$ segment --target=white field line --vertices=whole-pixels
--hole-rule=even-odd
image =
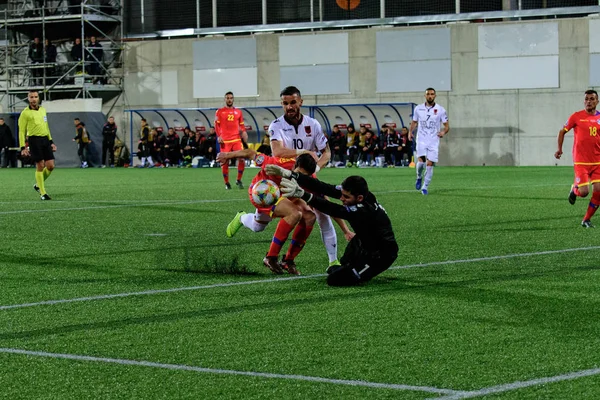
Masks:
[[[524,388],[552,383],[592,376],[600,375],[600,368],[583,370],[555,376],[534,379],[526,381],[519,381],[507,384],[489,387],[478,390],[459,393],[447,396],[434,398],[436,400],[456,400],[470,398],[479,397],[491,394],[501,393]]]
[[[212,203],[243,201],[248,201],[246,197],[242,199],[232,199],[210,200],[195,200],[183,201],[161,202],[144,202],[136,204],[121,204],[115,205],[76,207],[58,208],[36,209],[26,209],[0,212],[0,215],[32,213],[40,213],[60,211],[79,211],[99,209],[128,208],[126,207],[138,207],[162,205],[184,205],[189,204]]]
[[[398,390],[403,391],[415,391],[449,395],[460,394],[464,392],[433,387],[383,383],[355,380],[333,379],[313,376],[280,374],[259,372],[206,368],[194,366],[175,364],[168,364],[146,361],[97,357],[69,354],[52,353],[46,352],[7,348],[0,348],[0,353],[25,355],[35,357],[45,357],[55,359],[65,359],[69,360],[95,362],[124,365],[129,365],[174,370],[180,370],[214,374],[246,376],[252,377],[291,380],[332,384]]]
[[[518,185],[489,186],[469,187],[460,188],[464,191],[469,190],[485,190],[503,188],[527,188],[540,187],[561,186],[566,187],[569,185],[557,183],[555,184]],[[85,203],[136,203],[141,200],[122,199],[120,200],[85,200]],[[200,200],[196,201],[185,201],[182,204],[217,202],[244,201],[248,199],[244,197],[243,199]],[[414,189],[398,189],[400,190],[378,191],[373,191],[375,195],[383,194],[402,193],[420,193]],[[41,201],[0,201],[0,204],[17,204],[20,206],[27,204],[39,204]],[[179,200],[173,200],[173,202],[162,200],[143,200],[144,203],[159,204],[179,204]],[[62,203],[66,204],[71,203],[80,203],[82,200],[52,200],[53,204],[58,203]],[[97,207],[86,208],[77,208],[61,209],[64,210],[83,210],[96,208]],[[121,205],[113,205],[110,207],[130,206],[126,204]],[[441,187],[440,190],[444,190],[449,189]],[[61,210],[59,209],[52,209],[48,211]],[[139,206],[143,204],[135,204]],[[38,210],[33,210],[31,211],[35,212]],[[5,214],[3,211],[1,214]]]
[[[248,281],[221,283],[208,285],[161,289],[134,292],[130,292],[65,299],[50,300],[35,302],[0,306],[0,311],[6,310],[40,306],[79,302],[102,300],[135,296],[150,295],[165,293],[171,293],[185,291],[192,291],[216,288],[277,282],[304,279],[312,279],[326,276],[326,274],[312,274],[310,275],[275,278]],[[454,260],[430,262],[428,263],[403,265],[390,267],[390,270],[429,267],[433,266],[492,261],[497,260],[555,254],[594,250],[599,250],[600,246],[588,246],[590,247],[573,248],[535,252],[511,254],[505,255]]]
[[[559,183],[552,184],[546,184],[524,185],[513,185],[491,186],[465,186],[464,188],[460,188],[461,191],[471,191],[496,189],[503,188],[501,189],[510,188],[524,188],[547,187],[556,186],[569,187],[569,184]],[[415,189],[405,189],[401,190],[379,191],[372,192],[376,195],[382,194],[399,193],[415,193],[419,194],[420,192]],[[440,187],[439,190],[442,191],[452,189],[448,187]]]

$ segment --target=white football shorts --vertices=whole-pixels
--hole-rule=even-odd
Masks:
[[[422,157],[426,157],[427,160],[434,162],[438,162],[439,140],[417,140],[416,150],[417,158]]]

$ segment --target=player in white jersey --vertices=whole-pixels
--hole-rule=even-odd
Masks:
[[[413,140],[413,133],[416,127],[418,127],[416,141],[416,154],[418,159],[416,167],[417,177],[415,187],[424,195],[428,195],[428,187],[432,179],[434,164],[438,162],[438,155],[440,139],[448,133],[450,128],[446,111],[441,105],[435,103],[436,91],[432,87],[425,90],[425,96],[426,102],[415,107],[412,120],[409,131],[409,140]],[[423,171],[425,170],[424,182],[423,180]]]
[[[318,121],[301,113],[302,100],[300,91],[295,86],[288,86],[280,94],[284,115],[273,121],[269,127],[270,142],[273,157],[294,157],[305,152],[320,152],[321,154],[317,162],[317,172],[327,164],[332,156],[326,138]],[[337,256],[337,237],[335,229],[329,216],[314,209],[321,232],[322,239],[328,254],[330,267],[340,265]],[[354,235],[342,220],[336,220],[348,240]]]

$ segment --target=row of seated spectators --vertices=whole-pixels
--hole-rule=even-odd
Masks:
[[[199,156],[204,158],[207,162],[211,162],[215,160],[217,152],[216,146],[217,142],[217,137],[214,128],[210,128],[210,132],[206,135],[200,131],[194,132],[186,127],[180,135],[176,133],[174,128],[169,128],[166,136],[161,129],[150,129],[148,135],[142,135],[139,141],[137,155],[141,162],[141,167],[170,167],[172,166],[191,167],[192,158]]]
[[[338,125],[333,125],[333,130],[329,136],[329,142],[332,153],[332,162],[331,166],[376,166],[376,157],[383,156],[387,167],[408,166],[413,156],[413,142],[408,139],[408,128],[403,127],[400,133],[395,130],[394,126],[384,124],[378,136],[371,130],[365,126],[361,126],[359,132],[355,131],[353,124],[348,124],[346,133],[342,131]]]

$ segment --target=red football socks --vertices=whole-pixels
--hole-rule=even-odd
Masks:
[[[241,181],[245,167],[245,161],[244,159],[240,159],[239,158],[237,167],[238,169],[237,180],[240,181]]]
[[[224,180],[225,184],[229,183],[229,174],[228,176],[229,168],[229,164],[228,162],[221,166],[221,168],[222,172]]]
[[[271,257],[278,256],[280,252],[283,245],[287,239],[290,233],[294,227],[282,218],[278,224],[270,246],[267,256]]]
[[[306,242],[306,241],[313,229],[313,226],[306,226],[302,220],[296,227],[292,236],[292,240],[289,248],[287,253],[285,257],[286,260],[294,260],[303,248]]]
[[[584,221],[586,220],[590,220],[595,213],[598,208],[600,204],[600,192],[593,192],[591,200],[588,206],[587,212],[586,213],[584,217]]]

